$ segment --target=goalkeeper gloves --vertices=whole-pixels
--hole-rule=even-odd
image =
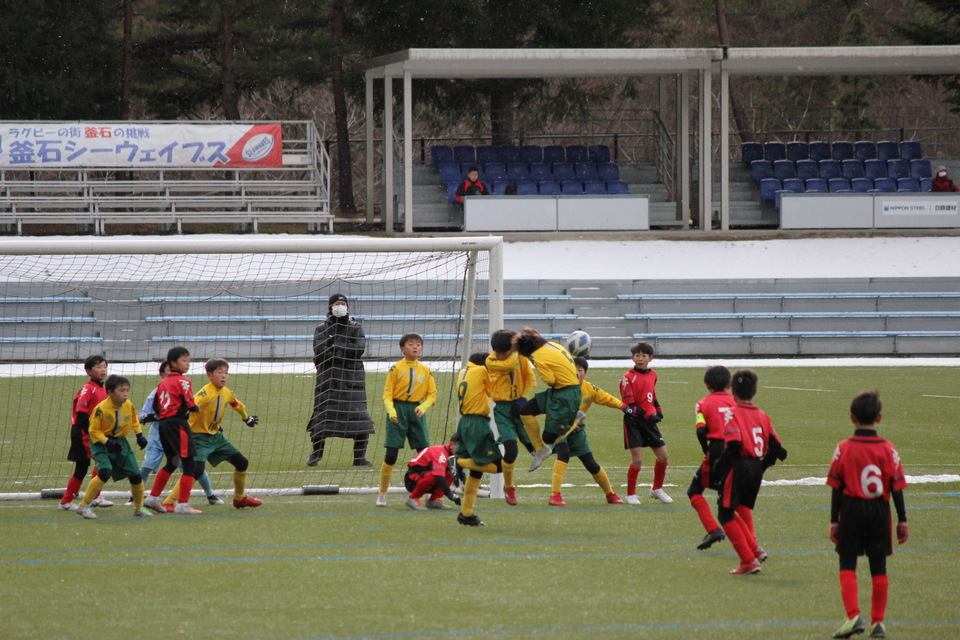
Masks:
[[[122,449],[121,448],[120,439],[111,437],[107,439],[106,447],[109,452],[116,453],[120,453]]]
[[[658,413],[651,414],[645,417],[645,420],[650,423],[656,424],[660,422],[663,418],[662,413],[656,412]]]
[[[839,523],[830,523],[829,535],[830,539],[834,544],[839,544]],[[899,531],[899,522],[898,524],[898,533]]]
[[[896,526],[896,531],[898,544],[904,544],[909,538],[909,534],[908,525],[906,521],[899,521]]]
[[[781,447],[781,448],[777,455],[778,460],[783,461],[787,460],[786,459],[788,454],[786,449]]]
[[[141,423],[157,422],[158,418],[157,414],[153,412],[150,412],[141,419]]]
[[[147,447],[148,442],[146,437],[142,433],[138,433],[136,436],[136,440],[138,445],[141,450]]]
[[[250,415],[243,421],[247,426],[252,427],[256,426],[258,423],[258,417],[254,415]]]
[[[626,415],[632,418],[638,416],[640,409],[636,404],[629,404],[624,406],[622,409]]]

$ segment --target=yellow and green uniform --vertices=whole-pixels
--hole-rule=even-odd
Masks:
[[[538,405],[545,414],[544,431],[562,435],[574,424],[581,400],[581,389],[579,377],[572,357],[564,348],[554,342],[548,342],[531,353],[530,359],[539,377],[549,388],[545,391],[536,394]]]
[[[420,451],[430,445],[425,417],[417,416],[416,409],[424,413],[436,402],[437,390],[436,383],[428,367],[420,362],[403,359],[392,366],[388,372],[384,387],[383,400],[387,414],[385,446],[400,449],[408,439],[411,447]],[[391,418],[397,418],[397,423],[392,422]]]
[[[584,379],[580,384],[581,395],[580,410],[585,413],[596,404],[618,409],[622,406],[621,400]],[[579,423],[577,427],[567,434],[565,441],[569,449],[569,455],[577,457],[586,456],[592,454],[585,429],[585,419]],[[551,482],[552,493],[559,493],[564,479],[568,464],[568,457],[562,460],[558,457],[554,463]],[[584,463],[605,495],[613,491],[606,472],[595,462]],[[595,465],[596,470],[588,468],[590,464]]]
[[[526,426],[521,418],[513,416],[513,408],[519,398],[523,398],[532,389],[536,387],[536,378],[528,358],[513,351],[507,359],[499,360],[493,352],[487,358],[486,365],[491,381],[491,396],[495,404],[494,415],[501,442],[517,440],[529,445],[530,439]],[[539,433],[535,418],[529,417],[535,430]]]
[[[221,424],[228,406],[237,412],[244,421],[248,418],[249,414],[245,406],[236,396],[233,391],[226,387],[218,388],[209,382],[194,395],[194,400],[201,411],[191,413],[189,419],[190,428],[194,435],[197,461],[209,461],[214,467],[240,451],[223,435]]]
[[[457,463],[463,468],[476,472],[498,473],[501,469],[501,453],[490,426],[491,382],[487,368],[470,362],[459,372],[457,380],[457,397],[461,414],[453,440],[456,444]],[[471,473],[464,484],[464,497],[460,512],[465,516],[472,515],[480,484],[481,473]]]
[[[129,400],[117,408],[108,397],[95,407],[89,421],[89,434],[91,445],[91,457],[95,460],[98,469],[111,469],[113,479],[131,477],[139,474],[139,466],[135,456],[125,436],[132,431],[136,434],[142,434],[142,429],[135,408]],[[107,448],[108,438],[116,438],[121,446],[121,452],[110,452]]]

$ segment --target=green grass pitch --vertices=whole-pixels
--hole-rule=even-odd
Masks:
[[[836,556],[827,538],[829,491],[822,483],[803,484],[803,478],[824,478],[835,443],[850,434],[849,401],[858,390],[878,389],[886,407],[879,431],[897,444],[909,477],[948,475],[947,481],[911,483],[905,494],[912,538],[889,559],[890,591],[886,628],[891,639],[960,637],[960,597],[954,584],[960,576],[960,484],[956,477],[960,447],[955,418],[960,407],[956,368],[897,367],[756,367],[762,385],[755,402],[769,414],[789,451],[789,459],[768,471],[755,515],[758,538],[770,555],[759,576],[729,576],[738,559],[726,541],[703,553],[694,549],[704,533],[684,494],[700,455],[693,428],[693,405],[704,393],[701,369],[660,367],[658,391],[666,416],[662,429],[671,455],[666,484],[675,504],[662,505],[645,496],[640,507],[609,505],[576,459],[571,461],[563,494],[568,507],[547,507],[551,461],[534,474],[525,470],[529,457],[522,452],[517,471],[519,506],[481,498],[476,510],[488,527],[458,527],[454,512],[411,512],[394,493],[386,509],[374,508],[372,495],[266,497],[263,507],[238,511],[229,506],[205,507],[202,517],[159,515],[151,519],[134,519],[125,505],[102,510],[95,522],[56,509],[53,501],[0,501],[0,638],[177,638],[286,640],[330,638],[576,638],[829,638],[844,616],[839,596]],[[588,413],[588,431],[595,454],[620,493],[629,457],[622,447],[617,411],[597,406]],[[302,423],[302,416],[271,413],[265,401],[276,385],[255,385],[238,376],[232,385],[267,424]],[[588,378],[615,394],[620,371],[595,368]],[[251,457],[251,479],[282,462],[256,450]],[[861,610],[869,616],[869,579],[865,560],[859,566]],[[4,465],[9,464],[14,425],[4,422]],[[16,396],[21,382],[1,380],[0,399]],[[653,457],[647,452],[640,482],[650,484]],[[376,470],[357,475],[358,484],[374,485]],[[228,474],[214,478],[217,488],[228,488]],[[380,449],[371,449],[371,460],[380,463]],[[69,466],[54,467],[65,480]]]

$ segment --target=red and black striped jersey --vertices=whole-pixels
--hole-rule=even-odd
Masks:
[[[170,372],[158,385],[154,401],[158,417],[162,419],[178,416],[186,417],[189,410],[196,405],[190,380],[178,372]]]
[[[900,490],[906,487],[906,481],[899,453],[893,444],[876,434],[868,435],[859,433],[837,444],[833,457],[826,483],[834,489],[842,490],[845,496],[863,499],[878,499],[889,500],[890,492]]]
[[[753,403],[736,403],[734,409],[733,418],[728,422],[724,430],[723,438],[725,443],[736,441],[740,441],[740,458],[763,458],[769,450],[770,441],[780,442],[780,438],[774,429],[770,418]]]
[[[704,427],[706,431],[706,437],[710,439],[723,440],[724,429],[733,417],[734,408],[736,403],[732,395],[724,391],[717,391],[706,396],[697,403],[695,411],[697,428]]]
[[[102,402],[107,399],[107,394],[102,381],[96,381],[92,379],[86,382],[76,395],[72,404],[71,425],[76,425],[77,412],[83,412],[91,416],[95,408]]]

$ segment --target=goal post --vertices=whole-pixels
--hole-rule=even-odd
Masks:
[[[196,393],[208,382],[203,362],[217,356],[231,363],[228,386],[261,422],[251,430],[231,410],[224,411],[223,432],[250,461],[248,485],[251,493],[324,491],[317,486],[356,490],[376,486],[385,435],[383,389],[387,368],[401,358],[399,336],[413,331],[424,336],[423,362],[431,368],[438,387],[438,403],[426,414],[432,444],[451,437],[456,427],[455,375],[472,351],[489,349],[489,332],[504,325],[502,237],[389,238],[310,236],[93,237],[17,238],[0,241],[0,397],[5,405],[6,437],[0,440],[0,497],[55,497],[74,469],[66,460],[73,397],[87,379],[81,363],[87,355],[103,354],[111,372],[131,379],[131,400],[138,410],[158,381],[158,364],[171,346],[188,347],[193,361],[188,375]],[[333,381],[333,396],[315,394],[325,362],[314,363],[314,330],[327,317],[329,296],[340,293],[349,300],[349,315],[365,332],[361,390],[372,426],[363,454],[374,466],[356,466],[359,438],[346,431],[327,437],[322,458],[314,467],[305,465],[316,445],[308,426],[318,406],[341,393],[353,393],[349,380]],[[210,470],[215,492],[229,493],[233,468],[224,463]],[[413,452],[402,449],[391,486],[402,486],[402,469]],[[105,490],[126,492],[130,485],[123,481],[109,483]]]

